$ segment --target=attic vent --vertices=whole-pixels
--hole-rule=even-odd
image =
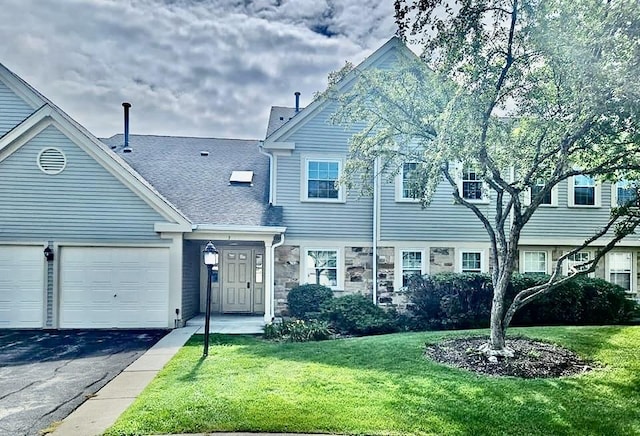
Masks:
[[[66,157],[62,151],[57,148],[49,147],[51,148],[46,148],[40,151],[37,158],[37,163],[40,170],[47,174],[53,175],[61,173],[66,168]]]
[[[200,154],[202,156],[209,156],[209,152],[207,151],[201,151]]]
[[[232,171],[229,181],[230,184],[235,183],[241,183],[252,184],[253,176],[253,171]]]

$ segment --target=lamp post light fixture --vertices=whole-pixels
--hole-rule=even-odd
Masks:
[[[213,272],[215,271],[217,281],[218,265],[219,255],[218,251],[212,242],[210,240],[203,251],[203,260],[208,272],[206,301],[205,320],[205,329],[204,346],[203,357],[208,357],[209,339],[209,334],[211,310],[211,284],[213,276]]]

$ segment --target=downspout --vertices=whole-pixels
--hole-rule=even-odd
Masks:
[[[379,157],[376,157],[374,161],[373,200],[372,238],[372,270],[373,280],[372,293],[373,303],[377,306],[378,282],[378,252],[377,247],[379,218],[378,213],[379,209],[378,205],[379,201]]]
[[[264,141],[259,141],[258,147],[259,153],[263,154],[269,158],[269,204],[272,205],[273,203],[273,184],[274,176],[273,159],[273,155],[264,151],[263,148]]]
[[[283,245],[285,241],[285,234],[281,232],[280,237],[280,241],[275,244],[271,245],[271,261],[269,266],[270,270],[270,274],[271,280],[269,284],[270,302],[270,311],[271,319],[273,319],[275,315],[275,295],[274,291],[275,283],[275,249]]]

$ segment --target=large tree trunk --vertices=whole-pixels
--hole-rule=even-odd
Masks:
[[[505,335],[506,327],[503,322],[505,308],[504,303],[505,294],[509,284],[508,274],[499,274],[497,282],[493,283],[494,289],[491,311],[490,324],[490,338],[488,343],[480,349],[486,354],[490,356],[513,357],[513,350],[507,347],[505,341]]]

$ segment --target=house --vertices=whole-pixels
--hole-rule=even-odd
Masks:
[[[286,292],[301,283],[318,282],[331,287],[337,295],[356,292],[370,295],[378,304],[401,303],[399,291],[407,274],[488,270],[489,244],[484,231],[465,207],[453,204],[448,186],[441,185],[431,205],[424,209],[408,195],[405,184],[410,161],[394,182],[376,178],[373,197],[362,197],[334,185],[345,164],[351,132],[326,122],[335,108],[330,101],[318,99],[305,108],[295,107],[272,107],[265,140],[171,137],[121,134],[99,140],[12,72],[0,64],[0,328],[172,328],[204,310],[207,276],[201,253],[208,240],[214,242],[220,253],[220,279],[212,283],[212,312],[260,315],[267,321],[286,311]],[[557,187],[526,229],[520,253],[521,272],[549,272],[554,259],[582,240],[607,219],[611,205],[626,194],[625,187],[578,177]],[[631,294],[638,296],[638,238],[628,238],[600,264],[596,275],[625,286]],[[394,37],[359,65],[358,69],[388,68],[398,57],[414,55]],[[489,208],[472,173],[462,173],[461,184],[482,208]],[[355,76],[349,73],[338,85],[338,91],[348,89]],[[570,261],[575,263],[594,254],[586,250]]]

